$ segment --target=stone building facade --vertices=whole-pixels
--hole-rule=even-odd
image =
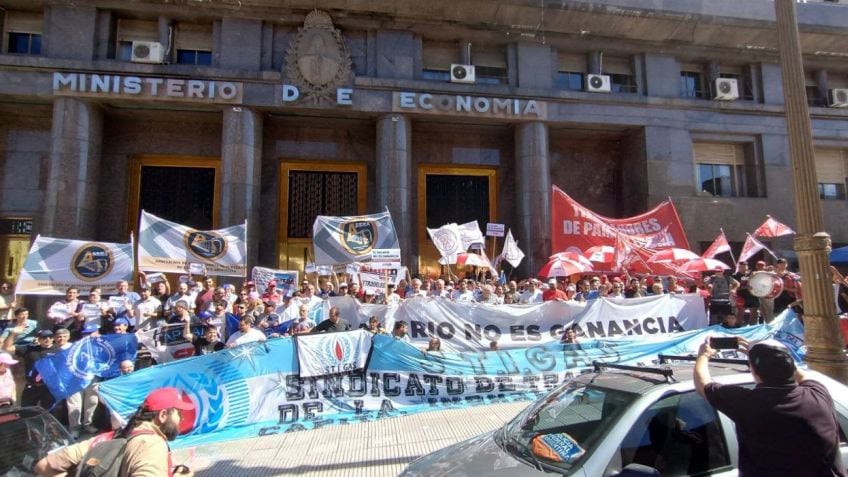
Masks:
[[[315,214],[349,215],[390,209],[398,230],[405,263],[421,273],[436,271],[436,254],[424,227],[473,220],[506,224],[528,254],[522,273],[535,272],[550,253],[550,189],[554,184],[596,212],[615,218],[639,213],[670,197],[674,201],[693,248],[707,245],[722,227],[731,241],[739,242],[769,214],[790,225],[794,223],[792,182],[772,1],[760,0],[441,1],[346,2],[253,0],[196,2],[79,0],[74,2],[4,0],[0,70],[0,244],[6,278],[13,277],[31,234],[122,242],[135,230],[141,208],[199,228],[223,227],[248,220],[250,264],[301,270],[310,257],[309,236]],[[848,243],[848,107],[839,92],[848,93],[848,7],[832,1],[798,4],[819,180],[827,226],[835,243]],[[470,69],[452,70],[453,65],[474,65],[475,80],[469,81]],[[729,79],[736,86],[736,98],[724,91]]]

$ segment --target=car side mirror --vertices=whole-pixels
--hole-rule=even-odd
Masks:
[[[660,477],[661,475],[657,469],[644,465],[636,463],[631,463],[624,467],[620,473],[614,475],[617,477]]]

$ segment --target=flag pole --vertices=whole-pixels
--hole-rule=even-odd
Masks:
[[[731,248],[729,247],[729,252],[734,265],[734,269],[736,269],[738,265]],[[720,227],[720,230],[725,240],[728,244],[729,245],[729,241],[727,241],[727,238],[725,233],[722,227]]]

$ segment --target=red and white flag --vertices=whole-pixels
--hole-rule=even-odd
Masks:
[[[725,234],[722,230],[713,242],[708,248],[701,256],[703,258],[713,258],[718,255],[722,253],[730,252],[731,250],[730,246],[728,242]]]
[[[618,271],[624,270],[631,261],[632,263],[634,253],[633,248],[626,237],[622,234],[618,233],[615,240],[615,270]]]
[[[748,234],[744,245],[738,260],[740,262],[746,261],[754,255],[761,250],[765,250],[774,255],[766,246],[749,234]]]
[[[775,220],[771,216],[767,215],[767,220],[753,232],[753,236],[758,237],[776,237],[795,234],[793,230],[786,225]]]

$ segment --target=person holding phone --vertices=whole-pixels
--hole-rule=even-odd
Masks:
[[[824,384],[809,378],[797,368],[791,355],[784,345],[772,339],[751,344],[742,338],[718,338],[710,338],[700,346],[694,369],[694,379],[697,392],[713,406],[734,421],[739,445],[739,476],[846,476],[845,466],[841,462],[839,447],[839,425],[835,414],[833,401]],[[709,370],[709,358],[715,354],[715,346],[738,346],[747,356],[756,386],[752,389],[737,385],[722,385],[712,380]]]

